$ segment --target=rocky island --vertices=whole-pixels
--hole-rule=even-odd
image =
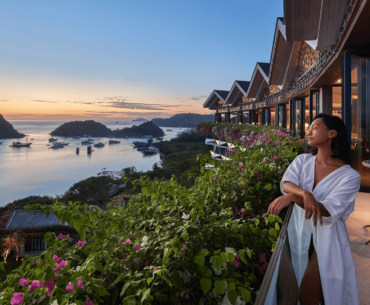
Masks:
[[[120,137],[143,137],[149,135],[155,137],[161,137],[165,136],[163,130],[151,122],[145,122],[137,126],[127,127],[122,129],[114,130],[113,133],[114,136],[119,138]]]
[[[160,127],[189,127],[191,128],[196,126],[200,123],[205,122],[214,122],[215,119],[213,114],[207,115],[198,114],[192,113],[185,113],[181,114],[177,114],[169,118],[161,119],[163,118],[155,118],[150,121]]]
[[[21,133],[20,133],[16,130],[14,128],[9,122],[5,120],[3,116],[0,113],[0,139],[15,138],[21,138],[25,137],[25,135]]]
[[[53,136],[58,136],[69,137],[80,136],[80,137],[85,135],[95,137],[102,137],[113,136],[118,138],[123,137],[143,137],[149,135],[155,137],[161,137],[165,135],[162,129],[150,122],[146,122],[141,124],[141,125],[123,128],[123,129],[112,130],[107,127],[103,124],[99,122],[92,120],[87,120],[85,121],[78,121],[68,122],[63,124],[50,133]]]

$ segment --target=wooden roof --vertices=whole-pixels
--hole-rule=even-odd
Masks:
[[[225,100],[229,93],[229,91],[221,90],[213,90],[211,94],[207,99],[203,105],[203,108],[208,108],[212,110],[214,110],[217,106],[217,105],[220,100],[224,103],[225,103]]]
[[[229,93],[226,99],[225,100],[225,104],[228,104],[232,106],[235,106],[237,102],[243,94],[245,97],[248,90],[250,83],[249,81],[237,81],[239,80],[235,81],[232,87],[229,92]]]

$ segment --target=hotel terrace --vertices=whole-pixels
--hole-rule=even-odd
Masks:
[[[284,0],[284,18],[277,18],[271,54],[269,62],[257,62],[251,80],[236,80],[229,91],[221,90],[214,90],[205,102],[203,107],[215,111],[215,121],[231,123],[231,116],[236,116],[236,123],[265,124],[283,128],[301,137],[318,112],[339,116],[344,120],[352,146],[351,166],[361,173],[361,191],[370,192],[370,41],[370,0]]]

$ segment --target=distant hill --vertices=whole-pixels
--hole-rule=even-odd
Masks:
[[[62,136],[66,137],[79,136],[90,135],[93,137],[105,137],[111,135],[118,137],[142,137],[146,135],[150,135],[154,137],[161,137],[165,135],[162,129],[150,122],[145,122],[137,126],[127,127],[122,129],[112,130],[108,128],[102,123],[91,120],[84,121],[74,121],[65,123],[60,126],[50,133],[53,136]]]
[[[112,131],[103,124],[99,122],[92,120],[88,120],[84,121],[74,121],[65,123],[58,127],[53,131],[51,133],[52,136],[62,136],[66,137],[75,136],[91,135],[93,137],[105,137],[112,134]]]
[[[139,118],[131,121],[136,122],[147,122],[149,121],[143,118]]]
[[[9,122],[5,120],[3,116],[0,113],[0,139],[13,138],[23,138],[25,135],[21,133],[20,133],[16,130],[14,128]]]
[[[112,131],[113,135],[116,137],[143,137],[146,135],[150,135],[154,137],[161,137],[165,136],[163,130],[151,122],[145,122],[137,126],[127,127],[125,128]]]
[[[213,114],[206,115],[198,114],[189,113],[185,114],[177,114],[169,118],[164,119],[158,118],[152,119],[151,122],[161,127],[190,127],[190,128],[194,127],[200,123],[203,122],[214,122],[215,118]]]

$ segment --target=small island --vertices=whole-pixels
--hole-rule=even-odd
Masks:
[[[52,137],[53,136],[72,137],[78,136],[80,137],[84,136],[101,137],[113,136],[118,138],[135,137],[143,137],[147,136],[158,137],[163,137],[164,133],[162,129],[150,122],[146,122],[141,124],[137,126],[127,127],[122,129],[112,130],[107,127],[103,124],[99,122],[92,120],[87,120],[85,121],[78,121],[68,122],[63,124],[50,133]]]
[[[14,128],[12,125],[12,124],[5,120],[5,119],[0,113],[0,139],[20,138],[22,138],[26,136],[22,133],[20,133],[16,130]]]
[[[203,122],[214,122],[214,115],[211,114],[207,115],[198,114],[192,113],[184,113],[182,114],[177,114],[169,118],[155,118],[151,120],[151,122],[160,127],[181,127],[190,128],[194,127]]]
[[[127,127],[122,129],[116,130],[113,131],[113,135],[118,138],[123,137],[143,137],[148,136],[157,137],[161,137],[165,136],[163,130],[151,122],[146,122],[137,126]]]
[[[139,118],[131,121],[136,122],[147,122],[149,121],[143,118]]]

